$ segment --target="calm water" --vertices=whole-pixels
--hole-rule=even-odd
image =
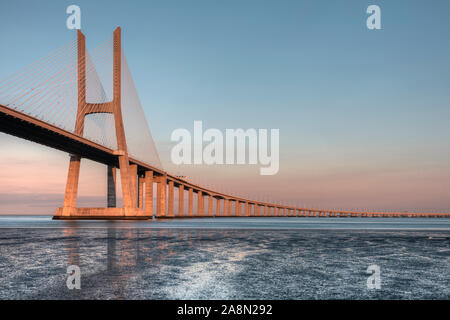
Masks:
[[[68,221],[52,221],[50,217],[14,217],[0,216],[0,299],[403,299],[450,299],[450,219],[328,218],[231,218],[136,222]],[[81,290],[69,290],[66,285],[67,267],[75,264],[81,267]],[[373,264],[379,265],[381,270],[381,290],[367,290],[367,267]]]

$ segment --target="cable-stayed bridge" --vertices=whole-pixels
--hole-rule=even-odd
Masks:
[[[312,209],[258,201],[224,193],[193,183],[189,180],[164,171],[148,126],[121,44],[121,29],[117,28],[112,39],[106,41],[90,52],[86,51],[85,36],[78,30],[77,39],[69,43],[31,65],[0,81],[0,131],[69,153],[70,160],[63,206],[55,211],[54,219],[140,219],[186,217],[274,216],[367,217],[450,217],[450,213],[370,212]],[[107,165],[107,208],[77,208],[78,182],[82,157]],[[120,172],[123,207],[117,207],[117,168]],[[156,182],[156,212],[153,212],[153,186]],[[185,192],[187,192],[188,210],[185,210]],[[196,194],[197,205],[194,213],[194,194]],[[178,188],[178,197],[174,196]]]

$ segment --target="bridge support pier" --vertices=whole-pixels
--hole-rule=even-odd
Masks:
[[[108,165],[107,170],[107,206],[108,208],[112,208],[116,207],[117,203],[116,202],[116,180],[117,172],[116,167]]]
[[[144,176],[139,176],[138,179],[138,208],[142,210],[143,210],[144,206],[144,202],[143,204],[144,198],[144,186],[145,180]]]
[[[218,198],[216,200],[216,209],[215,216],[220,216],[221,214],[221,200],[222,199]]]
[[[178,187],[179,191],[179,200],[178,198],[179,203],[178,214],[179,216],[183,216],[184,214],[184,185],[180,184]]]
[[[64,216],[70,216],[75,208],[76,210],[76,205],[78,193],[78,185],[79,179],[80,165],[81,157],[77,155],[71,155],[70,158],[68,174],[65,193],[64,202],[61,215]]]
[[[129,171],[131,188],[131,192],[132,202],[136,204],[137,207],[138,205],[137,186],[138,181],[137,180],[137,165],[133,164],[135,165],[129,165]]]
[[[147,171],[146,170],[144,179],[145,181],[145,215],[150,218],[152,218],[153,214],[153,171]]]
[[[212,217],[213,215],[213,198],[211,194],[209,194],[208,197],[208,216]]]
[[[85,116],[89,114],[104,113],[113,114],[114,118],[117,147],[116,154],[120,170],[122,190],[122,195],[124,206],[123,208],[116,208],[115,199],[115,180],[113,170],[108,170],[108,191],[107,208],[76,208],[81,156],[71,154],[63,207],[56,210],[54,219],[146,219],[144,213],[139,207],[137,193],[137,164],[130,165],[122,115],[121,102],[121,63],[122,59],[121,48],[121,29],[117,28],[114,32],[113,61],[113,101],[99,104],[91,104],[86,101],[86,56],[85,37],[79,29],[77,33],[77,40],[78,98],[77,113],[74,130],[74,134],[83,137]]]
[[[188,215],[191,216],[193,215],[193,188],[189,188],[188,195]]]
[[[160,176],[156,178],[157,186],[157,209],[156,216],[159,217],[164,217],[166,214],[166,186],[167,180],[165,176]]]
[[[229,201],[228,199],[224,199],[224,204],[223,215],[225,216],[229,216],[229,211],[228,207],[229,205]]]
[[[168,217],[174,217],[174,183],[173,181],[169,181],[168,186]]]
[[[198,190],[197,193],[197,213],[199,216],[203,216],[204,214],[204,200],[202,191]]]

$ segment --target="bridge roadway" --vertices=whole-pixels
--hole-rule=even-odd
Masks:
[[[216,208],[221,209],[220,200],[224,200],[223,210],[225,214],[216,216],[241,216],[241,203],[245,204],[244,216],[248,217],[255,216],[286,216],[317,217],[445,217],[450,218],[450,213],[422,213],[400,212],[365,212],[334,210],[323,210],[308,208],[301,208],[251,200],[225,194],[196,185],[187,180],[170,174],[158,168],[152,166],[130,156],[129,159],[130,165],[135,165],[137,169],[137,174],[142,176],[147,172],[151,171],[156,178],[160,177],[164,178],[169,186],[169,194],[168,213],[164,202],[163,213],[160,209],[155,216],[161,218],[209,217],[213,216],[212,203],[213,198],[217,199]],[[84,158],[110,166],[119,167],[116,151],[56,126],[0,104],[0,132],[8,134],[44,145],[71,154],[76,154]],[[184,190],[189,190],[189,211],[187,215],[175,215],[173,205],[173,187],[179,188],[181,194]],[[199,194],[203,204],[199,206],[197,214],[192,213],[192,193]],[[204,212],[203,194],[209,196],[208,213]],[[182,200],[178,210],[184,211],[183,200]],[[232,208],[232,201],[235,205],[234,214]]]

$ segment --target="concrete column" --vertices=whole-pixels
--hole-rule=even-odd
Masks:
[[[137,165],[133,164],[135,165],[129,165],[129,171],[131,187],[132,197],[134,203],[136,203],[136,207],[138,207],[137,187]]]
[[[143,205],[144,193],[144,180],[145,180],[143,176],[139,176],[138,181],[139,182],[138,187],[138,207],[141,209],[143,209],[144,203]]]
[[[202,191],[197,191],[197,207],[198,215],[203,215],[204,213],[204,202],[203,195]]]
[[[169,217],[173,217],[174,215],[174,181],[170,180],[168,184],[168,215]]]
[[[86,55],[85,36],[79,29],[77,32],[77,58],[78,64],[77,68],[78,74],[78,96],[77,115],[75,123],[74,133],[80,136],[83,136],[86,105]]]
[[[179,216],[183,216],[184,214],[184,185],[179,185],[178,190],[179,188],[179,203],[178,214]]]
[[[250,203],[246,202],[244,204],[244,211],[245,209],[244,214],[245,216],[249,216],[249,204]]]
[[[208,197],[208,216],[213,216],[213,198],[211,194]]]
[[[107,207],[110,208],[115,208],[117,204],[116,201],[116,181],[117,171],[116,167],[107,165]]]
[[[228,208],[229,204],[229,200],[228,199],[224,199],[224,204],[223,215],[225,216],[229,216],[229,212]]]
[[[237,199],[235,202],[236,209],[235,210],[235,214],[236,216],[240,216],[241,214],[241,205],[239,201]]]
[[[166,215],[166,187],[167,179],[165,176],[161,176],[157,178],[157,217],[161,217]]]
[[[216,211],[215,215],[218,216],[222,215],[221,214],[221,200],[222,199],[218,198],[216,200]]]
[[[193,188],[189,188],[188,193],[188,215],[191,216],[193,215]]]
[[[153,215],[153,171],[146,171],[145,174],[145,213],[148,217]]]
[[[288,209],[286,208],[284,208],[284,216],[287,216],[288,214]]]
[[[69,216],[72,208],[76,208],[77,197],[80,166],[81,157],[77,155],[71,155],[70,158],[69,168],[67,181],[66,186],[64,201],[62,213],[63,216]]]
[[[84,127],[84,114],[83,110],[86,104],[85,99],[86,79],[85,75],[86,71],[86,60],[85,37],[79,29],[77,35],[77,43],[78,85],[78,96],[77,113],[75,125],[75,134],[82,136]],[[80,166],[81,157],[78,155],[70,155],[70,158],[68,174],[65,191],[64,201],[61,216],[70,216],[72,209],[76,208],[78,189]]]
[[[121,78],[122,80],[121,65],[122,60],[121,51],[122,53],[121,44],[121,30],[119,26],[114,32],[113,41],[114,41],[113,52],[113,101],[112,101],[116,135],[117,146],[117,150],[120,155],[118,157],[122,188],[122,196],[126,214],[128,214],[126,209],[135,208],[137,207],[137,196],[135,192],[133,195],[133,188],[131,179],[127,146],[122,114],[121,101]],[[133,211],[130,211],[129,215],[133,215]]]

